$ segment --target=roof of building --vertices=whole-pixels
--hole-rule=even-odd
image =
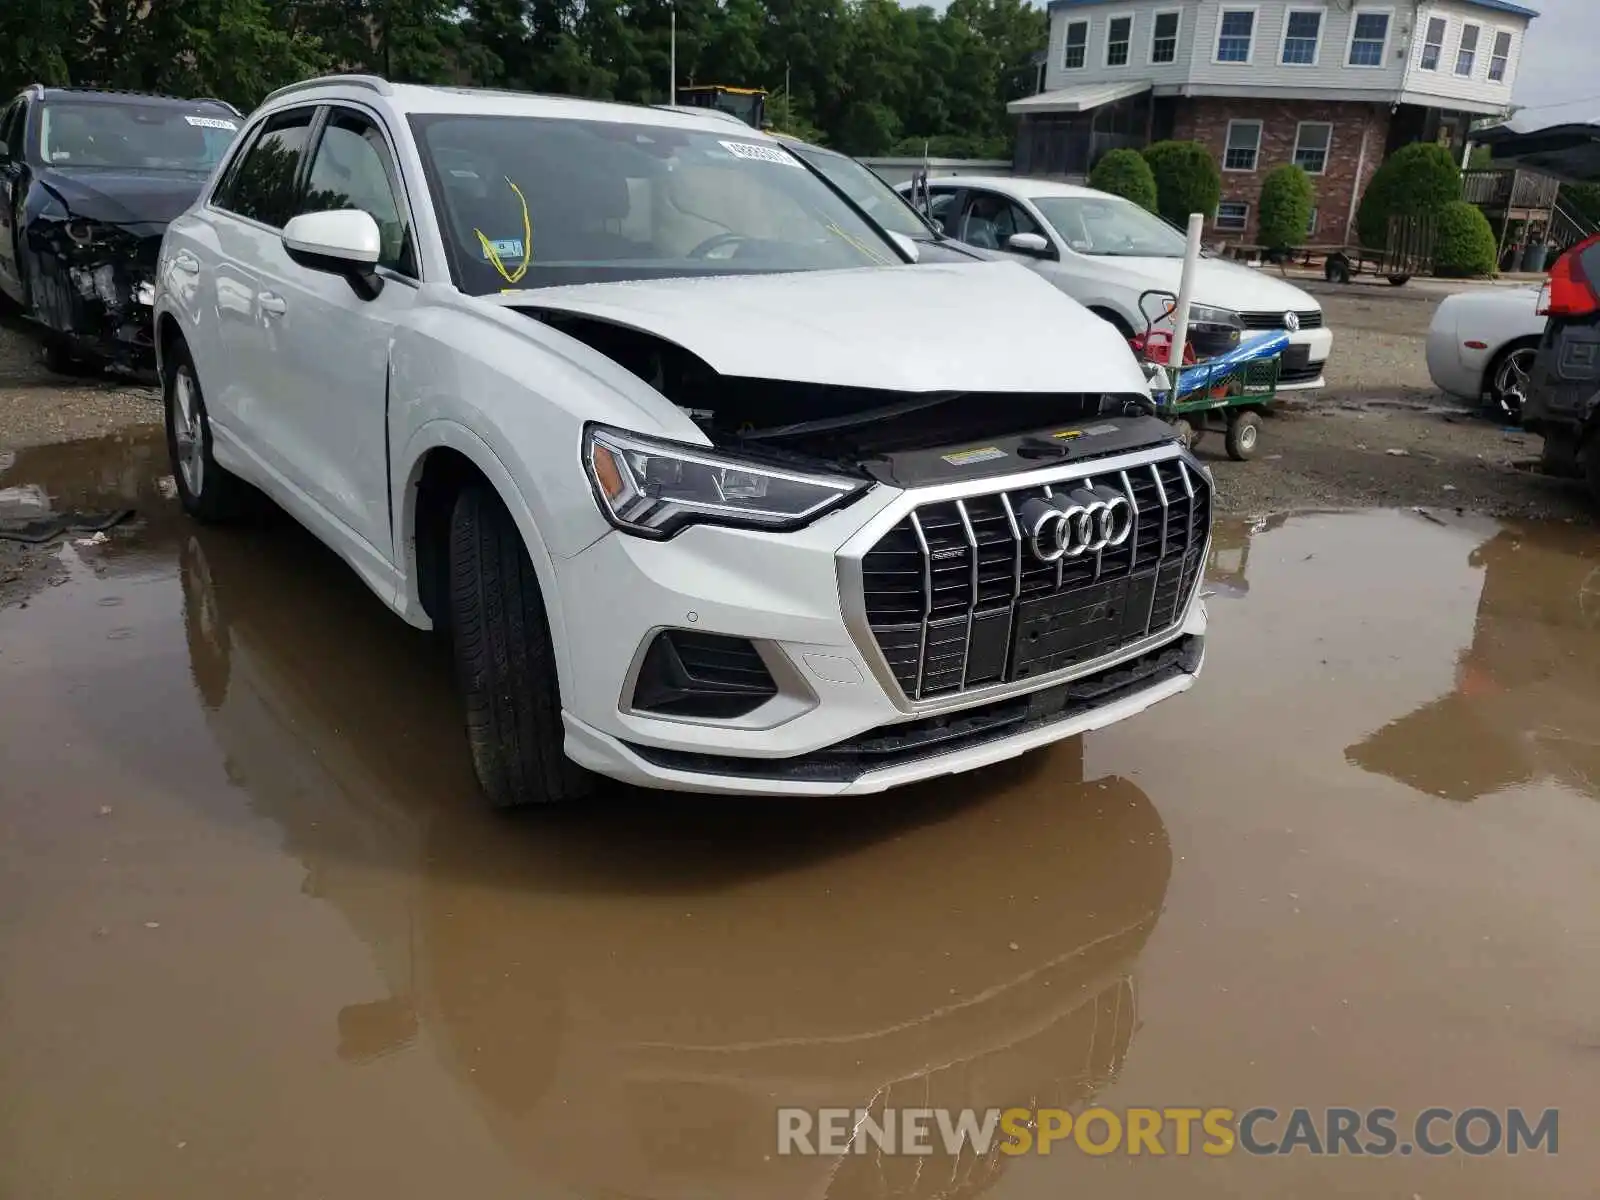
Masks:
[[[1083,112],[1148,91],[1152,85],[1149,80],[1126,80],[1111,82],[1088,83],[1041,93],[1010,102],[1007,106],[1007,112],[1014,115],[1051,113],[1072,113]]]
[[[1537,17],[1541,14],[1536,10],[1508,0],[1462,0],[1462,2],[1483,8],[1531,18]],[[1129,0],[1050,0],[1048,7],[1049,12],[1099,5],[1117,3],[1127,3]],[[1187,0],[1192,3],[1198,0]]]

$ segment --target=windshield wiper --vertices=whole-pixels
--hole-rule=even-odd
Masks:
[[[855,412],[752,431],[742,435],[745,441],[771,440],[814,433],[840,431],[855,428],[881,420],[923,411],[966,396],[967,392],[946,392],[933,394]]]

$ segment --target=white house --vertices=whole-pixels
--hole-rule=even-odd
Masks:
[[[1428,139],[1463,152],[1471,121],[1509,106],[1527,28],[1537,11],[1509,0],[1052,0],[1050,39],[1041,92],[1009,105],[1021,117],[1015,169],[1022,174],[1079,176],[1108,148],[1176,137],[1201,141],[1213,151],[1223,171],[1224,193],[1215,231],[1246,240],[1253,234],[1261,178],[1283,163],[1297,162],[1316,178],[1319,200],[1309,241],[1345,241],[1362,188],[1386,154],[1406,143]]]

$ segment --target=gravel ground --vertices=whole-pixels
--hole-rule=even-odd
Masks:
[[[1538,439],[1501,427],[1433,389],[1424,364],[1423,338],[1439,297],[1462,286],[1427,281],[1400,289],[1359,281],[1344,288],[1296,279],[1321,299],[1336,339],[1325,391],[1288,396],[1265,426],[1257,459],[1244,465],[1227,460],[1218,434],[1204,440],[1197,452],[1214,467],[1222,513],[1251,516],[1307,508],[1370,506],[1457,509],[1494,515],[1590,522],[1596,515],[1579,484],[1545,477],[1530,469],[1539,455]],[[6,479],[7,451],[157,426],[162,418],[157,389],[128,379],[60,377],[45,371],[35,340],[16,323],[0,323],[0,490],[16,481]],[[8,591],[7,580],[47,567],[54,555],[0,540],[0,604]]]

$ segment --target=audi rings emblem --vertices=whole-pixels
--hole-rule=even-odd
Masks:
[[[1109,488],[1098,487],[1093,489],[1080,488],[1068,493],[1058,493],[1047,499],[1035,497],[1024,502],[1018,515],[1030,552],[1040,562],[1053,563],[1065,558],[1074,558],[1124,544],[1133,531],[1134,511],[1126,496]]]

